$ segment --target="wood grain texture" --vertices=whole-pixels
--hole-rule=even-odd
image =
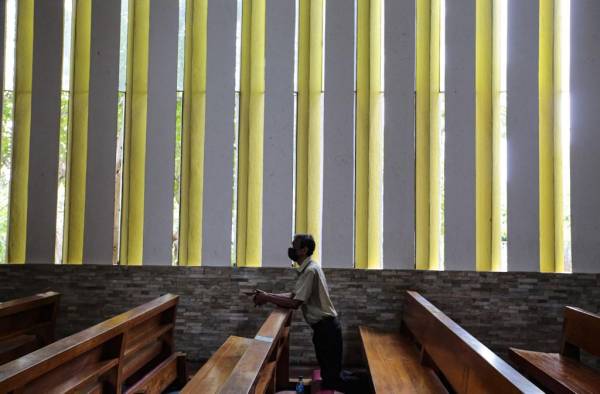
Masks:
[[[271,344],[267,342],[261,341],[254,339],[251,343],[238,362],[231,374],[221,388],[218,393],[228,394],[253,393],[261,372],[266,365],[271,348]]]
[[[222,389],[221,393],[244,393],[255,392],[257,384],[266,388],[270,387],[271,380],[274,379],[274,373],[262,376],[263,377],[268,376],[269,382],[261,381],[261,374],[265,368],[269,365],[269,361],[277,361],[277,357],[282,354],[278,350],[283,346],[287,346],[288,343],[286,335],[290,331],[285,329],[290,326],[292,310],[280,308],[276,308],[269,316],[263,324],[255,337],[255,341],[248,348]]]
[[[189,394],[201,392],[208,394],[217,393],[219,389],[224,383],[230,375],[235,366],[253,341],[252,339],[234,336],[230,336],[225,342],[211,357],[192,378],[182,390],[182,394]]]
[[[25,393],[104,392],[120,392],[126,379],[136,376],[126,382],[133,385],[140,379],[148,387],[166,387],[186,371],[180,367],[182,354],[178,353],[174,356],[173,341],[173,333],[178,295],[167,294],[71,336],[62,339],[25,356],[0,366],[0,392],[16,391]],[[172,363],[165,362],[173,359],[177,360],[175,370]],[[148,376],[143,372],[149,370]]]
[[[194,393],[198,392],[207,393],[274,393],[276,389],[287,388],[289,381],[289,330],[292,314],[292,310],[276,308],[268,317],[259,329],[254,339],[231,336],[226,341],[210,358],[207,362],[183,389],[182,393]]]
[[[564,310],[564,321],[561,351],[562,355],[567,355],[568,349],[574,347],[579,348],[595,356],[600,356],[600,316],[578,308],[567,306]]]
[[[416,292],[408,291],[406,295],[403,318],[404,332],[387,334],[361,327],[361,337],[376,391],[383,392],[442,392],[447,386],[452,392],[465,393],[542,393],[539,389],[452,320]],[[421,349],[419,354],[415,345]],[[439,377],[436,382],[435,375]]]
[[[511,358],[523,372],[541,385],[545,389],[553,393],[597,393],[600,389],[600,374],[594,370],[582,364],[573,358],[567,357],[557,353],[546,353],[510,348],[510,354]]]
[[[284,332],[282,331],[286,324],[288,324],[291,316],[291,310],[284,309],[280,308],[276,308],[268,317],[267,319],[258,331],[257,336],[274,338],[274,340]]]
[[[360,327],[360,333],[368,364],[375,390],[378,393],[405,392],[424,393],[446,393],[447,391],[440,380],[432,369],[420,364],[420,355],[414,344],[406,337],[398,333],[388,333],[365,327]]]
[[[580,362],[580,349],[595,356],[600,356],[600,316],[575,307],[566,306],[564,310],[564,320],[560,353],[547,353],[511,348],[509,355],[518,367],[522,371],[540,384],[543,388],[556,393],[595,393],[600,391],[600,372],[588,367]]]
[[[60,294],[55,292],[47,292],[31,296],[0,303],[0,364],[6,363],[42,347],[54,341],[54,334]]]
[[[0,317],[2,317],[23,311],[27,311],[42,306],[57,303],[61,294],[52,291],[34,295],[0,303]]]
[[[143,378],[125,392],[127,394],[145,393],[146,394],[160,394],[174,381],[181,376],[181,368],[185,366],[185,355],[181,353],[174,353],[152,370]]]
[[[18,335],[20,336],[13,337],[0,341],[0,365],[11,361],[35,350],[40,347],[38,339],[35,335]]]
[[[454,390],[463,393],[478,393],[489,392],[518,393],[522,392],[541,393],[539,389],[465,330],[457,324],[423,297],[416,292],[408,291],[406,295],[403,322],[426,353],[443,375]]]

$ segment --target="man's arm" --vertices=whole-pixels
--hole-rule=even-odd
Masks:
[[[293,298],[293,293],[286,293],[276,294],[268,293],[258,290],[254,297],[254,301],[256,305],[262,305],[266,303],[271,303],[277,306],[288,309],[297,309],[301,306],[303,302],[299,300]]]
[[[295,297],[294,296],[294,294],[290,292],[286,293],[271,293],[272,295],[284,297],[291,298]]]
[[[255,305],[262,305],[268,302],[272,303],[280,307],[290,309],[298,309],[304,302],[310,298],[312,291],[315,272],[311,271],[307,271],[305,275],[301,276],[296,284],[295,289],[293,293],[275,294],[267,293],[257,289],[254,298]]]

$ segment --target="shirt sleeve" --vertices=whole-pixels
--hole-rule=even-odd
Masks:
[[[295,287],[294,292],[294,299],[299,301],[306,302],[310,297],[312,292],[315,274],[314,271],[311,270],[304,273],[298,280]]]

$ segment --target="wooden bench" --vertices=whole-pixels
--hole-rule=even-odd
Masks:
[[[387,333],[364,327],[359,327],[364,349],[375,390],[379,393],[394,392],[440,393],[445,392],[470,393],[520,393],[542,393],[539,389],[419,294],[410,290],[406,295],[403,317],[402,332]]]
[[[0,365],[13,360],[42,347],[54,341],[54,331],[60,296],[59,293],[50,291],[31,296],[0,303]]]
[[[193,377],[183,389],[181,394],[194,393],[275,393],[275,389],[286,388],[289,383],[289,329],[291,321],[292,311],[280,308],[276,308],[269,316],[253,339],[231,336],[226,341],[211,357]]]
[[[168,294],[73,335],[60,340],[25,356],[0,366],[0,393],[63,393],[67,392],[102,393],[160,393],[176,379],[182,386],[185,381],[185,356],[174,351],[173,334],[178,296]]]
[[[564,310],[564,319],[560,353],[546,353],[510,348],[510,356],[519,369],[546,390],[555,393],[587,393],[600,392],[600,373],[580,362],[580,349],[596,357],[600,356],[600,316],[577,308],[567,306]]]

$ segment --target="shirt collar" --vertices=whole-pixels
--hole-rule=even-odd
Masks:
[[[310,257],[311,256],[307,256],[299,266],[294,269],[296,269],[298,274],[301,274],[306,268],[310,263],[312,261]]]

